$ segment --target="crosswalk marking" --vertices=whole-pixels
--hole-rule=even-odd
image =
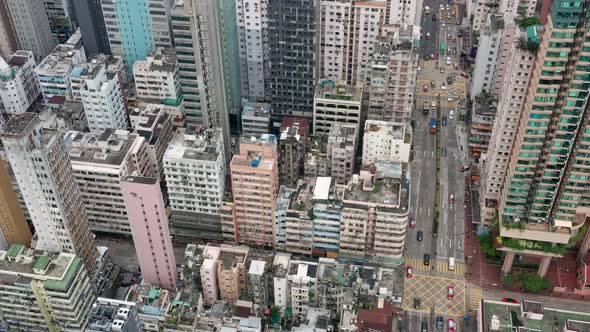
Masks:
[[[478,310],[480,301],[483,297],[483,292],[480,288],[476,286],[470,285],[469,292],[470,290],[469,299],[469,309],[472,310]]]
[[[451,271],[448,267],[448,260],[437,260],[436,272],[440,273],[457,275],[461,276],[464,272],[464,264],[455,262],[455,269]]]
[[[408,266],[412,266],[414,270],[426,271],[430,270],[430,266],[427,266],[423,264],[423,259],[421,258],[405,258],[405,263],[406,267]]]
[[[448,259],[443,259],[431,260],[429,265],[424,265],[423,258],[416,258],[407,257],[405,260],[405,266],[412,266],[415,271],[430,271],[434,265],[436,273],[448,274],[462,276],[464,273],[464,264],[456,262],[454,270],[449,270],[448,265]]]

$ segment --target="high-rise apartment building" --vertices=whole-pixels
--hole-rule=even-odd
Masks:
[[[397,25],[401,26],[410,25],[414,25],[419,23],[416,19],[416,12],[421,3],[411,0],[407,0],[405,1],[387,1],[386,22],[390,25]]]
[[[124,89],[123,83],[128,81],[124,64],[122,58],[103,54],[95,54],[97,55],[92,55],[85,61],[79,64],[75,65],[69,78],[71,87],[71,96],[73,100],[82,101],[82,96],[80,91],[85,83],[87,79],[94,79],[95,76],[100,67],[105,67],[107,75],[109,78],[117,76],[119,82],[123,91]]]
[[[237,28],[235,3],[228,1],[219,2],[212,0],[202,1],[188,0],[176,1],[174,14],[172,18],[175,44],[177,48],[177,57],[184,61],[179,64],[179,69],[183,94],[189,99],[185,105],[192,106],[187,112],[192,119],[188,121],[189,125],[199,122],[198,118],[202,116],[204,128],[222,127],[225,157],[228,162],[231,156],[229,117],[239,113],[240,103],[240,89]]]
[[[128,127],[127,120],[127,107],[125,99],[123,95],[122,83],[117,72],[109,71],[106,64],[93,61],[87,68],[84,74],[84,81],[79,90],[81,99],[84,105],[89,128],[93,131],[109,129],[125,129]],[[72,76],[76,76],[77,72],[74,72]]]
[[[79,188],[90,227],[94,232],[131,235],[131,231],[128,218],[128,212],[123,201],[123,195],[119,182],[126,176],[134,174],[151,177],[154,173],[151,161],[148,156],[146,140],[141,136],[122,130],[107,129],[88,133],[72,131],[65,134],[64,143],[71,163],[74,176]]]
[[[248,247],[241,246],[221,245],[217,266],[217,283],[219,290],[219,296],[221,300],[234,303],[239,299],[242,292],[246,290],[247,282],[247,274],[246,263],[250,250]]]
[[[198,238],[213,240],[222,240],[219,210],[224,194],[227,169],[221,131],[217,129],[200,130],[196,131],[191,129],[178,129],[171,141],[164,155],[164,169],[172,216],[172,233],[177,237],[192,239]]]
[[[327,149],[327,175],[333,177],[337,184],[345,184],[351,180],[356,160],[357,146],[358,138],[359,134],[358,125],[334,123],[332,126],[328,136]]]
[[[113,55],[122,57],[129,73],[132,71],[133,65],[137,60],[145,60],[151,50],[156,47],[162,47],[164,48],[172,46],[172,38],[170,28],[170,12],[171,0],[120,0],[116,1],[108,0],[101,0],[102,11],[109,40],[110,50]]]
[[[485,224],[491,223],[495,214],[512,149],[520,116],[525,100],[535,58],[535,53],[519,47],[518,41],[522,38],[527,38],[527,32],[516,29],[512,43],[508,47],[508,57],[502,60],[507,63],[503,81],[499,83],[502,87],[498,94],[498,106],[487,155],[482,159],[482,166],[481,207],[481,221]]]
[[[488,14],[492,13],[496,11],[501,14],[502,14],[506,23],[514,22],[515,18],[525,18],[534,16],[538,0],[474,0],[472,6],[473,21],[472,28],[475,32],[480,32],[484,27]]]
[[[371,61],[369,73],[367,79],[370,83],[369,100],[367,119],[408,123],[411,119],[418,62],[418,55],[413,46],[413,28],[411,26],[403,28],[394,27],[383,31],[383,35]]]
[[[281,183],[292,187],[296,187],[297,181],[303,176],[303,164],[305,157],[305,151],[309,130],[309,125],[306,118],[285,117],[281,124],[279,142],[279,154],[280,158],[279,162]]]
[[[178,278],[177,274],[176,265],[168,223],[168,217],[158,179],[135,176],[128,176],[121,181],[121,189],[129,217],[129,221],[136,251],[144,282],[170,289],[176,288]]]
[[[92,275],[85,267],[81,258],[70,253],[45,252],[28,248],[21,244],[13,244],[8,251],[0,251],[0,293],[3,299],[0,303],[0,311],[9,331],[86,331],[86,318],[96,297],[92,282]]]
[[[195,0],[177,0],[171,10],[172,31],[174,39],[174,45],[178,62],[178,68],[183,99],[185,106],[185,115],[187,126],[197,126],[208,128],[218,123],[213,118],[216,111],[211,104],[213,92],[206,87],[205,83],[210,80],[210,73],[206,70],[211,61],[208,57],[206,48],[203,48],[204,36],[198,35],[197,26],[198,16],[195,10]]]
[[[264,134],[268,134],[270,132],[271,124],[271,108],[263,106],[258,107],[247,105],[243,107],[241,115],[241,128],[242,136],[249,137],[258,137]]]
[[[293,312],[294,317],[303,320],[309,308],[317,306],[317,301],[316,290],[318,265],[317,262],[312,262],[295,260],[291,260],[289,264],[288,271],[286,275],[287,283],[290,290],[290,296],[288,299]]]
[[[504,248],[507,252],[502,271],[509,272],[516,254],[530,254],[530,249],[543,258],[537,274],[544,276],[553,257],[562,255],[572,236],[576,235],[584,224],[590,203],[583,189],[590,175],[586,160],[590,153],[588,119],[589,113],[587,109],[588,97],[586,86],[590,83],[590,69],[584,65],[589,59],[590,39],[590,21],[586,13],[588,3],[571,1],[552,2],[547,17],[542,17],[544,27],[532,72],[522,112],[516,130],[516,134],[500,196],[499,209],[500,232]],[[519,42],[522,47],[533,50],[538,46],[525,39]],[[581,255],[587,253],[589,241],[585,241],[580,250]]]
[[[402,123],[387,122],[372,120],[367,120],[364,127],[362,164],[366,166],[381,161],[402,162],[409,163],[411,147],[411,133],[407,131],[406,125]]]
[[[26,111],[29,107],[38,97],[40,93],[34,70],[36,64],[34,58],[33,53],[28,51],[17,51],[5,60],[1,56],[0,59],[0,88],[0,101],[3,103],[0,106],[4,113],[21,113]]]
[[[501,47],[503,43],[505,21],[501,15],[497,14],[488,14],[487,18],[479,38],[478,50],[482,50],[477,55],[470,88],[470,94],[473,101],[481,92],[490,93],[495,85],[497,76],[496,71],[497,63],[500,57]]]
[[[355,125],[360,131],[361,113],[361,108],[363,96],[363,90],[360,86],[356,86],[347,84],[339,84],[331,80],[323,80],[317,85],[313,101],[313,129],[315,134],[327,135],[330,131],[333,124],[338,123]]]
[[[78,186],[75,182],[71,164],[68,158],[61,136],[53,130],[45,128],[36,113],[26,113],[14,114],[5,125],[2,140],[17,181],[35,228],[37,238],[36,249],[53,251],[74,253],[82,258],[86,267],[90,270],[95,266],[98,255],[90,229]]]
[[[78,0],[72,2],[77,23],[82,34],[83,44],[87,54],[110,54],[110,46],[105,23],[104,14],[101,5],[101,0]]]
[[[276,137],[272,135],[263,135],[259,139],[243,137],[240,139],[239,154],[234,155],[230,167],[235,214],[236,242],[243,244],[271,247],[275,244],[274,216],[276,201],[279,185],[278,156]]]
[[[148,154],[153,172],[155,178],[162,179],[164,176],[163,157],[174,134],[172,127],[171,116],[167,114],[163,105],[157,104],[149,104],[131,111],[130,115],[131,128],[134,128],[134,133],[144,137],[148,145]]]
[[[6,250],[10,246],[17,243],[29,246],[31,242],[31,233],[22,210],[21,209],[15,192],[12,186],[8,171],[3,160],[0,160],[0,250]]]
[[[57,44],[57,40],[52,35],[48,18],[43,1],[33,0],[5,0],[17,40],[20,49],[31,51],[37,60],[41,59],[48,55]]]
[[[350,0],[325,0],[320,2],[320,18],[319,22],[320,54],[320,78],[333,80],[363,87],[367,83],[366,79],[369,66],[381,28],[385,22],[385,18],[387,3],[375,1],[357,2]]]
[[[43,2],[45,7],[45,11],[49,21],[49,24],[53,38],[57,39],[61,43],[65,42],[74,33],[76,28],[76,23],[74,20],[74,13],[71,1],[65,0],[45,0]]]
[[[177,106],[181,104],[182,100],[182,95],[178,65],[176,57],[176,52],[172,49],[154,48],[148,55],[146,60],[136,61],[133,65],[133,73],[136,89],[137,97],[146,100],[151,100],[170,105]]]
[[[269,56],[268,23],[268,13],[267,11],[268,1],[264,0],[240,0],[235,2],[236,9],[238,38],[240,54],[239,53],[240,66],[241,88],[241,95],[246,96],[253,97],[262,99],[266,97],[266,82],[268,78],[269,70],[268,62]]]
[[[17,50],[17,40],[13,26],[10,16],[8,12],[6,0],[0,0],[0,57],[7,58],[13,53]]]
[[[269,94],[272,101],[273,114],[279,117],[286,116],[297,116],[311,118],[313,114],[313,97],[315,90],[315,85],[319,77],[318,27],[319,19],[319,0],[298,0],[294,1],[280,0],[270,0],[267,5],[268,25],[268,32],[270,55]],[[288,20],[285,14],[290,12]]]
[[[72,91],[70,79],[74,67],[87,62],[86,54],[82,44],[81,36],[78,31],[64,44],[60,44],[56,46],[52,53],[45,57],[35,69],[35,71],[41,92],[46,102],[53,96],[63,96],[71,99]]]

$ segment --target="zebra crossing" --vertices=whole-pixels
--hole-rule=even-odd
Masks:
[[[482,300],[483,296],[483,292],[481,288],[473,285],[471,284],[469,287],[469,310],[473,310],[474,311],[478,310],[480,301]]]
[[[405,266],[412,266],[414,271],[430,271],[434,267],[436,274],[446,274],[462,276],[464,273],[465,265],[462,263],[455,262],[455,270],[450,270],[448,264],[448,259],[432,260],[430,261],[430,265],[424,265],[424,260],[421,258],[405,258]]]

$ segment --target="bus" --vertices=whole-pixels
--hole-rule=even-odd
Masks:
[[[430,14],[430,8],[429,6],[425,6],[424,9],[426,15]]]
[[[446,54],[446,45],[445,43],[441,43],[440,50],[441,50],[441,54]]]
[[[430,123],[430,133],[435,134],[437,131],[437,120],[435,118],[431,118]]]

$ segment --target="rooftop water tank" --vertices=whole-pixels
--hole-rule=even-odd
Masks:
[[[251,164],[252,167],[258,167],[259,165],[259,160],[257,159],[252,159]]]

